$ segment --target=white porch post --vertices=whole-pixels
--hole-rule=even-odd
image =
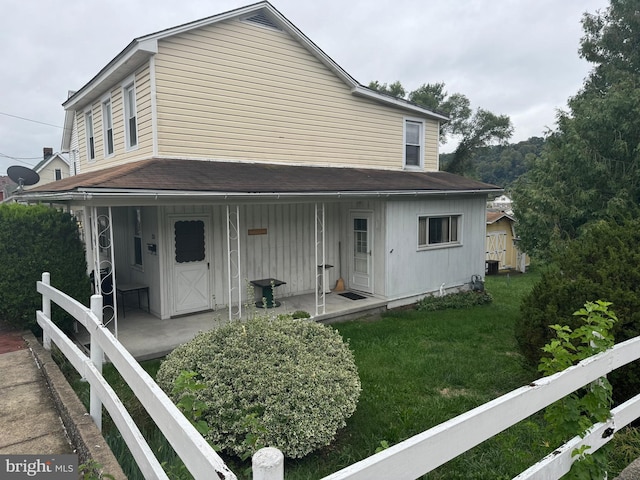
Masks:
[[[118,337],[117,306],[116,283],[115,260],[115,255],[113,246],[112,209],[109,207],[106,215],[98,213],[98,207],[91,207],[91,214],[92,236],[93,249],[94,279],[95,293],[100,295],[111,294],[112,298],[112,307],[113,311],[105,315],[105,307],[103,301],[103,313],[101,317],[105,326],[114,321],[114,334],[116,338]],[[103,267],[111,277],[111,291],[103,291],[103,284],[101,271]],[[101,249],[106,251],[106,258],[101,259]]]
[[[227,217],[227,267],[228,275],[228,310],[229,320],[238,319],[242,319],[242,284],[240,258],[240,226],[239,207],[237,204],[234,212],[228,204],[226,209]],[[233,306],[235,300],[237,300],[237,309],[234,313]]]
[[[325,203],[320,204],[316,203],[315,206],[315,259],[316,271],[315,275],[316,283],[315,281],[316,310],[315,315],[325,314],[326,309],[325,294],[326,277],[325,227]]]

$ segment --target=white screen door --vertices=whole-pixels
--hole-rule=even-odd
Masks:
[[[187,218],[172,219],[173,287],[173,315],[177,315],[206,310],[210,308],[209,267],[207,239],[208,235],[208,221],[206,217],[191,217]]]

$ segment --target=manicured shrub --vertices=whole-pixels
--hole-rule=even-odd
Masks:
[[[454,293],[442,296],[429,296],[422,299],[417,302],[416,309],[420,311],[432,311],[448,309],[455,309],[468,308],[473,306],[491,303],[493,299],[489,293],[485,291],[480,292],[472,291]]]
[[[69,214],[56,209],[43,206],[28,206],[17,204],[0,204],[0,263],[2,267],[0,277],[0,317],[15,326],[27,329],[38,330],[35,318],[35,311],[42,308],[41,297],[36,290],[36,281],[41,279],[42,272],[50,271],[52,285],[78,300],[88,302],[90,295],[90,284],[86,271],[86,262],[84,250],[74,218]],[[53,315],[54,321],[65,330],[69,330],[72,324],[71,318],[54,308]]]
[[[540,280],[522,302],[520,319],[516,325],[516,338],[523,354],[533,365],[541,360],[543,346],[549,342],[555,333],[549,326],[555,324],[567,325],[573,329],[578,327],[580,320],[571,314],[587,302],[603,298],[612,303],[611,309],[615,311],[619,320],[614,326],[612,331],[616,344],[640,334],[640,221],[635,220],[622,224],[599,222],[588,228],[579,239],[569,243],[553,265],[543,272]],[[614,398],[618,400],[640,391],[640,367],[636,365],[613,372],[609,377],[613,385]]]
[[[278,447],[287,457],[298,458],[330,443],[339,429],[345,426],[345,420],[354,413],[361,388],[359,377],[352,353],[338,332],[331,328],[314,322],[283,317],[275,318],[258,317],[246,322],[234,322],[217,329],[199,334],[191,341],[175,349],[161,365],[156,378],[161,387],[178,403],[183,395],[191,395],[206,404],[201,414],[209,427],[206,437],[210,442],[233,454],[243,457],[262,446]],[[191,392],[173,392],[176,380],[184,371],[197,373],[195,380],[206,388]]]

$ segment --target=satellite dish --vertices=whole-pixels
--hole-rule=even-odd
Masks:
[[[33,170],[23,166],[17,165],[8,167],[7,172],[8,175],[11,180],[18,184],[18,188],[21,190],[24,186],[28,186],[33,185],[39,182],[40,178],[39,174]]]

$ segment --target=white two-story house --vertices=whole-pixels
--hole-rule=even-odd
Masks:
[[[388,308],[408,304],[432,291],[467,288],[472,276],[485,274],[485,207],[488,194],[501,193],[498,187],[439,171],[439,126],[447,116],[373,91],[357,82],[268,2],[262,2],[137,38],[64,102],[68,125],[63,142],[71,152],[74,176],[23,193],[24,200],[67,205],[83,218],[90,269],[111,277],[114,285],[142,285],[148,289],[150,311],[159,318],[168,319],[225,306],[231,316],[239,315],[243,304],[254,300],[246,287],[252,280],[273,279],[283,283],[277,287],[278,298],[307,294],[316,294],[316,316],[323,316],[326,296],[340,280],[346,290],[383,301]]]

